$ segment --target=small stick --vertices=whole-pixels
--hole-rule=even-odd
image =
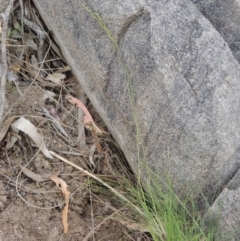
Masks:
[[[8,5],[4,13],[1,13],[1,17],[3,22],[2,25],[3,25],[2,30],[2,35],[1,44],[2,42],[1,53],[0,72],[1,77],[0,90],[0,126],[1,126],[3,118],[3,115],[5,107],[5,97],[6,79],[8,66],[7,65],[6,40],[8,25],[8,21],[10,13],[14,0],[10,0]]]

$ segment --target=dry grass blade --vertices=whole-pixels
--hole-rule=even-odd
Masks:
[[[71,67],[69,66],[65,66],[60,68],[55,72],[57,73],[61,73],[66,72],[71,70]]]
[[[118,220],[121,224],[125,226],[129,229],[134,231],[138,231],[142,233],[144,233],[148,232],[148,229],[141,223],[133,222],[130,220],[125,220],[121,218],[117,217],[118,218],[111,218],[114,219]]]

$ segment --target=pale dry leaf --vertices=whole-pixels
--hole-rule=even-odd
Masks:
[[[13,21],[13,25],[14,29],[20,29],[20,25],[18,21],[16,20],[18,19],[14,19]]]
[[[37,128],[28,120],[23,117],[21,117],[13,123],[12,122],[12,126],[22,131],[28,135],[36,144],[41,151],[42,151],[45,156],[52,159],[52,157],[47,148],[44,141],[43,136],[39,133]]]
[[[25,25],[36,33],[39,38],[41,38],[45,37],[46,34],[45,33],[40,26],[36,23],[27,19],[28,18],[23,18],[23,21]]]
[[[67,232],[68,234],[68,211],[69,199],[70,193],[67,189],[67,185],[65,181],[63,179],[56,177],[58,176],[53,175],[49,178],[54,182],[55,182],[56,186],[61,190],[65,199],[65,205],[62,212],[62,218],[64,230],[65,235]]]
[[[97,126],[93,120],[93,119],[90,113],[85,105],[79,100],[69,95],[67,95],[66,98],[69,102],[75,105],[77,105],[77,107],[81,108],[84,113],[84,125],[89,129],[94,132],[98,134],[104,134],[104,132]]]
[[[24,34],[24,44],[28,46],[29,48],[30,46],[33,50],[37,51],[37,45],[34,41],[31,34]]]
[[[58,69],[55,73],[61,73],[66,72],[71,70],[71,68],[68,64],[68,66],[65,66]]]
[[[105,201],[105,204],[103,209],[103,213],[105,213],[105,215],[110,208],[111,206],[111,203],[109,201]]]
[[[17,59],[17,60],[11,63],[10,68],[15,74],[18,74],[20,72],[21,68],[22,67],[24,63],[23,60],[19,59]]]
[[[46,80],[48,80],[53,81],[51,82],[58,84],[62,82],[60,81],[66,77],[66,76],[65,74],[59,73],[54,73],[52,74],[48,74],[48,77],[47,75]]]
[[[13,127],[12,125],[10,128],[10,135],[11,133],[9,140],[7,142],[6,149],[11,149],[13,147],[17,140],[21,138],[18,134],[19,132],[19,130],[18,129]]]
[[[54,118],[58,121],[59,121],[60,123],[61,119],[58,114],[55,108],[52,106],[51,109],[51,113]]]
[[[7,142],[6,148],[7,150],[12,148],[16,142],[19,138],[16,136],[15,135],[11,135],[8,141]]]
[[[21,32],[19,30],[15,29],[13,29],[10,33],[10,37],[14,39],[21,39],[22,37]]]
[[[36,57],[33,53],[30,58],[30,64],[33,66],[31,66],[34,70],[39,71],[39,65]]]
[[[93,159],[93,156],[96,149],[96,145],[94,143],[90,149],[89,154],[89,160],[92,165],[95,166]]]
[[[48,99],[53,102],[54,101],[54,97],[57,95],[53,92],[48,90],[46,90],[43,97],[44,101]]]
[[[8,70],[7,75],[7,79],[9,82],[13,82],[17,88],[17,89],[19,93],[21,97],[22,95],[22,93],[18,86],[18,81],[17,83],[18,77],[18,76],[10,70]]]
[[[44,177],[33,172],[25,167],[21,166],[23,165],[17,164],[22,168],[22,172],[28,177],[33,180],[37,182],[42,182],[47,180],[47,178],[44,178]]]
[[[14,82],[18,80],[18,76],[10,70],[8,70],[7,73],[7,80],[10,82]]]
[[[24,16],[29,19],[30,19],[31,13],[29,12],[31,12],[28,4],[24,4],[24,9],[23,13],[24,11]]]

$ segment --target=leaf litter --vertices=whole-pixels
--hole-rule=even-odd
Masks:
[[[23,117],[21,117],[13,123],[11,125],[19,130],[23,131],[24,132],[30,136],[32,140],[36,143],[37,147],[42,151],[45,156],[52,159],[52,157],[49,151],[46,147],[43,137],[38,131],[36,127],[28,120]]]
[[[78,97],[82,95],[82,90],[72,73],[70,67],[62,57],[61,52],[44,29],[44,25],[31,1],[23,1],[23,10],[17,1],[9,23],[10,32],[8,41],[9,79],[6,90],[6,102],[4,120],[0,132],[0,160],[2,161],[0,173],[0,182],[6,183],[4,187],[4,200],[8,200],[6,207],[0,214],[0,225],[3,231],[4,240],[8,240],[10,236],[15,239],[28,241],[37,240],[102,240],[106,237],[110,240],[132,240],[146,237],[141,240],[150,240],[143,233],[127,223],[132,221],[115,218],[115,213],[122,213],[123,204],[114,198],[101,194],[101,177],[106,178],[110,183],[118,183],[116,194],[121,187],[122,178],[117,173],[113,175],[112,168],[120,168],[115,153],[116,148],[112,145],[113,151],[109,149],[112,141],[100,125],[104,126],[99,117],[90,104],[80,101]],[[83,171],[79,172],[71,166],[58,159],[53,159],[51,154],[52,149],[61,154]],[[55,191],[53,183],[47,180],[52,180],[61,190],[63,198]],[[77,105],[83,112],[83,119],[79,111],[70,104]],[[124,208],[126,215],[130,216],[129,208]],[[92,175],[92,179],[88,179],[85,170]],[[14,186],[18,186],[19,194],[15,192]],[[25,201],[20,203],[18,194]],[[106,204],[116,209],[110,208],[106,211]],[[98,198],[91,198],[90,192]],[[100,180],[100,185],[92,180]],[[62,213],[62,218],[59,217],[60,209]],[[15,179],[19,175],[19,180]],[[134,223],[136,227],[140,225]],[[9,221],[12,225],[8,225]]]
[[[60,189],[61,189],[63,195],[65,199],[65,203],[64,207],[62,211],[62,218],[64,229],[64,233],[67,234],[68,232],[68,211],[69,201],[70,193],[67,189],[67,185],[65,181],[63,179],[56,177],[58,176],[53,175],[49,178],[54,182],[55,182],[56,186]]]

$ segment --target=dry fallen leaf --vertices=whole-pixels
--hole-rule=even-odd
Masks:
[[[61,190],[65,199],[65,204],[64,208],[62,212],[62,219],[64,228],[64,232],[65,234],[68,233],[68,220],[67,222],[68,216],[68,211],[69,199],[70,193],[67,189],[67,185],[63,179],[56,177],[58,176],[52,175],[50,178],[51,180],[55,182],[56,186]]]
[[[18,59],[17,60],[11,63],[10,68],[15,74],[19,74],[20,71],[22,66],[23,66],[24,62],[22,61],[24,60]]]
[[[10,126],[14,119],[15,118],[11,118],[7,120],[2,123],[2,127],[0,131],[0,143],[1,143],[5,136]]]
[[[81,108],[84,113],[84,124],[86,127],[87,128],[94,132],[98,134],[104,134],[104,133],[94,122],[92,117],[90,113],[84,104],[79,100],[69,95],[67,95],[66,98],[69,102],[75,105],[77,105],[77,107]]]
[[[20,29],[21,27],[19,23],[16,18],[13,20],[13,25],[14,29]]]
[[[48,90],[46,90],[43,97],[44,101],[48,99],[49,99],[50,102],[54,102],[54,97],[57,95],[53,92]]]
[[[16,128],[22,131],[28,135],[36,144],[41,151],[42,151],[45,156],[52,159],[52,157],[47,148],[44,141],[43,136],[39,133],[37,128],[28,120],[23,117],[21,117],[13,123],[11,125]]]
[[[25,167],[21,166],[23,165],[17,164],[22,168],[22,172],[28,177],[37,182],[42,182],[47,180],[47,178],[44,178],[44,177],[33,172]]]
[[[51,109],[51,114],[57,121],[61,122],[61,119],[58,114],[55,108],[52,106]]]
[[[10,70],[8,70],[7,75],[7,80],[10,82],[14,82],[18,80],[18,76]]]
[[[30,47],[34,50],[37,51],[37,45],[34,41],[31,34],[26,34],[25,32],[24,37],[24,44],[29,47]]]
[[[16,29],[12,29],[10,33],[10,37],[13,39],[21,39],[22,37],[21,32],[20,31]]]
[[[18,135],[19,131],[18,129],[13,127],[14,126],[11,126],[9,131],[10,135],[10,137],[7,141],[6,150],[7,148],[7,150],[12,148],[15,144],[18,139],[20,139],[22,138]]]
[[[22,95],[22,93],[18,86],[17,79],[18,81],[18,76],[10,70],[8,70],[7,75],[7,79],[9,82],[13,82],[17,88],[17,89],[19,93],[21,97]]]
[[[89,160],[92,165],[95,166],[95,164],[93,160],[93,156],[96,149],[96,145],[94,143],[90,149],[89,154]]]
[[[54,73],[52,74],[48,74],[48,77],[47,75],[46,80],[48,80],[53,81],[51,82],[58,84],[62,82],[60,81],[66,77],[66,76],[65,74],[59,73]]]
[[[61,73],[66,72],[71,70],[71,68],[68,64],[68,66],[65,66],[58,69],[55,73]]]
[[[35,55],[33,53],[30,58],[30,61],[29,61],[33,70],[34,71],[39,74],[41,74],[39,71],[39,63]]]

